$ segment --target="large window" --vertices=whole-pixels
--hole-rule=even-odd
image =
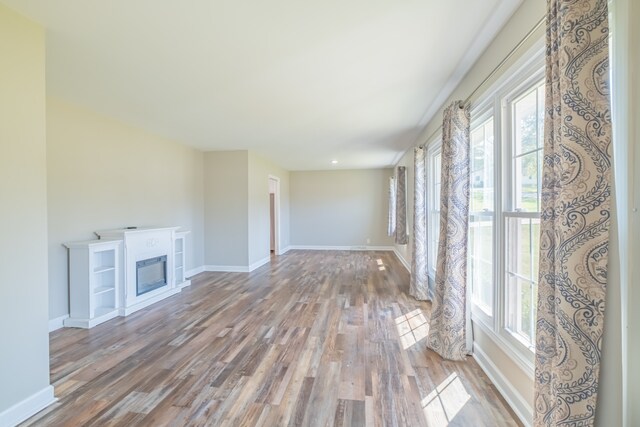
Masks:
[[[507,103],[510,115],[508,136],[510,140],[509,161],[506,166],[509,173],[505,183],[507,194],[504,214],[506,245],[505,255],[507,316],[506,327],[527,346],[533,347],[536,315],[538,270],[540,195],[543,141],[544,93],[544,82],[538,82],[528,86]]]
[[[491,317],[493,311],[494,281],[493,273],[494,205],[494,124],[493,115],[472,123],[471,136],[471,160],[470,207],[469,240],[469,278],[474,303]]]
[[[440,222],[440,199],[441,177],[441,141],[431,144],[428,153],[429,182],[427,204],[428,202],[428,221],[429,225],[428,230],[429,256],[429,270],[433,277],[435,273],[438,249]]]
[[[544,57],[541,49],[517,70],[506,74],[503,82],[495,84],[493,91],[475,103],[471,111],[470,160],[470,201],[468,271],[468,281],[472,303],[472,319],[513,357],[529,369],[533,369],[538,278],[541,184],[543,152],[544,84]]]

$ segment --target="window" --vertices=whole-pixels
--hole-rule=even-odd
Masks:
[[[470,147],[471,178],[470,189],[469,248],[469,266],[468,271],[473,301],[486,315],[491,316],[493,311],[494,281],[493,273],[494,205],[494,124],[493,115],[487,118],[482,116],[478,124],[472,123]]]
[[[533,348],[535,328],[537,296],[538,264],[540,221],[540,196],[543,147],[544,82],[536,82],[507,102],[507,110],[510,114],[508,135],[511,142],[508,152],[509,160],[506,166],[509,172],[505,184],[507,194],[504,214],[506,247],[505,251],[506,289],[506,326],[509,331],[529,347]]]
[[[432,275],[435,275],[436,264],[437,260],[440,222],[440,199],[441,177],[441,141],[431,144],[428,154],[429,182],[429,188],[427,201],[428,205],[428,218],[429,224],[428,231],[429,251],[428,258],[429,270]]]
[[[474,104],[471,113],[470,142],[470,200],[468,268],[468,282],[472,304],[472,320],[491,336],[511,358],[526,369],[533,370],[538,277],[542,161],[543,157],[544,80],[544,50],[542,40],[536,52],[523,57],[513,70],[506,72],[502,80],[496,83],[491,91]]]

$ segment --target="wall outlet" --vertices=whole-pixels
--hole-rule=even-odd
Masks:
[[[366,241],[367,244],[370,244],[370,238],[367,238]]]

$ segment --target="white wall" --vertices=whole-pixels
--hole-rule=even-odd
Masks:
[[[203,156],[202,152],[156,136],[91,111],[50,97],[47,102],[47,162],[48,188],[50,315],[51,320],[68,313],[68,289],[67,250],[61,245],[65,242],[96,238],[94,231],[131,226],[179,226],[192,231],[187,237],[187,270],[202,265],[204,243]]]
[[[248,152],[248,222],[249,249],[248,260],[250,266],[270,256],[270,210],[269,187],[269,176],[277,177],[280,181],[280,250],[289,246],[289,172],[253,152]]]
[[[244,267],[248,266],[248,172],[248,151],[216,151],[205,153],[204,186],[205,208],[205,265],[212,266]]]
[[[370,169],[366,170],[301,171],[290,173],[291,223],[291,245],[298,246],[392,246],[394,241],[387,236],[388,198],[388,179],[393,174],[393,169]]]
[[[45,35],[43,29],[0,5],[0,111],[0,174],[0,221],[3,225],[0,250],[0,425],[8,424],[10,415],[8,409],[30,397],[40,395],[45,405],[53,396],[53,391],[49,384],[48,299],[47,268],[47,230],[45,84]],[[23,405],[10,413],[15,415]]]

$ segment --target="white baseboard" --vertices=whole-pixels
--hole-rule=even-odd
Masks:
[[[254,263],[250,264],[248,268],[249,272],[253,271],[258,268],[270,262],[271,258],[272,257],[268,256]]]
[[[59,329],[63,328],[65,319],[69,318],[68,314],[52,319],[49,320],[49,332],[52,332]]]
[[[171,288],[164,292],[142,301],[136,304],[132,305],[128,307],[123,307],[119,308],[118,313],[121,316],[127,316],[133,313],[149,306],[157,302],[181,292],[181,288]]]
[[[205,267],[207,267],[203,265],[186,271],[185,273],[185,277],[189,278],[201,273],[205,271]]]
[[[533,408],[515,388],[511,382],[504,376],[500,370],[491,360],[476,342],[474,342],[474,352],[473,357],[481,368],[489,378],[507,402],[523,424],[528,427],[532,426],[533,416]]]
[[[347,251],[392,251],[395,249],[391,246],[370,246],[366,245],[360,246],[336,246],[314,245],[291,245],[288,249],[295,250],[324,250]]]
[[[0,413],[0,426],[5,426],[9,427],[17,425],[58,400],[54,396],[54,390],[53,386],[49,385],[48,386],[34,394],[8,408]]]
[[[180,290],[191,285],[191,280],[188,279],[179,284],[177,286]]]
[[[204,265],[204,271],[209,272],[249,272],[249,266],[238,266],[218,265]]]
[[[276,255],[283,255],[289,251],[290,249],[291,251],[291,246],[288,246],[284,248],[279,250],[278,254]]]
[[[400,253],[394,246],[393,249],[392,249],[394,253],[403,266],[407,269],[407,271],[411,272],[411,267],[409,263]]]

